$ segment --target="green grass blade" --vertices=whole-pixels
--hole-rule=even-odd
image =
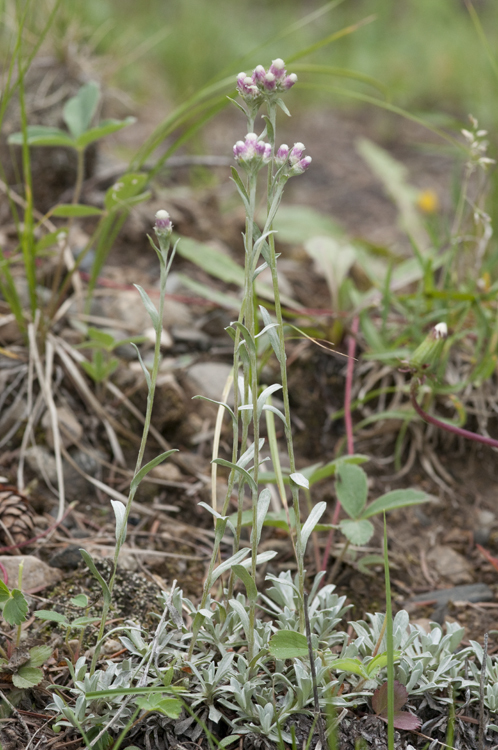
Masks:
[[[388,549],[386,516],[384,512],[384,564],[385,578],[386,600],[386,630],[387,664],[388,694],[387,699],[388,737],[388,746],[389,750],[394,750],[394,651],[393,630],[392,609]]]

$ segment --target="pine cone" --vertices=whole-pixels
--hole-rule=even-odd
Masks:
[[[31,506],[26,498],[17,491],[15,487],[6,485],[0,485],[0,544],[3,546],[11,546],[13,543],[18,544],[26,541],[32,538],[35,534],[33,519],[34,514]]]

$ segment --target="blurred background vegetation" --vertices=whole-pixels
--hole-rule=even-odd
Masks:
[[[462,117],[471,112],[490,128],[498,119],[498,61],[490,61],[488,52],[498,49],[498,3],[494,0],[475,0],[471,8],[468,0],[339,0],[325,4],[311,0],[158,0],[85,0],[67,0],[61,4],[52,35],[61,56],[76,48],[107,56],[114,83],[133,93],[139,101],[166,94],[177,103],[212,79],[238,71],[238,61],[249,69],[255,64],[278,56],[287,60],[299,51],[344,28],[367,20],[360,28],[315,52],[303,61],[349,68],[374,77],[387,86],[392,102],[418,112],[430,112],[432,118],[441,113]],[[477,13],[486,36],[488,49],[472,18],[473,12]],[[42,15],[44,2],[39,2],[37,11]],[[313,14],[317,17],[308,23],[303,22]]]

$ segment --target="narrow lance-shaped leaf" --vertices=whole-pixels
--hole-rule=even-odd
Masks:
[[[265,404],[267,399],[271,395],[276,391],[281,389],[283,387],[279,384],[272,384],[263,390],[263,391],[258,398],[257,403],[257,411],[258,419],[260,418]]]
[[[253,528],[251,535],[251,547],[253,534],[256,534],[256,548],[259,544],[259,543],[264,522],[271,500],[271,493],[269,489],[265,488],[260,494],[257,502],[256,521],[256,529]]]
[[[176,452],[178,452],[178,449],[171,449],[164,452],[153,459],[140,469],[137,473],[133,478],[130,487],[131,491],[135,490],[146,475],[149,472],[158,465],[171,455]]]
[[[268,328],[268,334],[271,346],[281,366],[283,364],[281,354],[280,343],[278,333],[276,328]],[[269,326],[272,322],[270,315],[266,309],[261,305],[259,306],[265,327]],[[284,357],[285,360],[285,354]]]
[[[84,560],[91,572],[98,582],[101,588],[105,604],[109,607],[111,604],[111,595],[107,584],[97,569],[93,560],[90,554],[84,549],[80,548],[80,552]]]
[[[132,341],[131,344],[134,348],[137,354],[138,359],[142,370],[145,377],[149,393],[150,393],[152,385],[151,377],[148,369],[143,361],[142,357],[138,348]]]
[[[100,122],[98,126],[89,130],[82,134],[77,139],[76,144],[78,148],[86,148],[89,144],[118,131],[136,122],[136,118],[132,117],[128,117],[123,120],[110,119]]]
[[[235,565],[240,563],[247,555],[251,551],[247,548],[243,548],[245,549],[240,550],[224,562],[217,566],[213,572],[212,579],[213,584],[222,574],[230,569]]]
[[[362,514],[362,518],[367,518],[379,513],[386,512],[394,509],[422,503],[428,502],[430,498],[425,492],[412,489],[401,489],[389,492],[383,495],[378,498],[365,508]]]
[[[255,583],[250,573],[246,568],[241,565],[236,564],[232,566],[232,570],[235,574],[243,583],[246,589],[247,594],[248,598],[251,602],[255,602],[257,598],[258,594],[257,588]]]
[[[118,542],[121,538],[124,543],[125,537],[124,535],[122,539],[122,535],[126,533],[126,506],[120,500],[110,500],[115,516],[116,522],[115,529],[115,533],[116,539]]]
[[[220,465],[235,471],[248,483],[252,490],[257,491],[257,486],[253,478],[244,468],[224,459],[218,458],[212,462]]]
[[[142,301],[153,324],[154,329],[157,331],[159,324],[159,316],[157,310],[150,299],[147,293],[140,285],[134,284],[135,288],[139,291]]]
[[[302,528],[301,533],[302,544],[303,550],[305,550],[309,537],[315,527],[326,509],[327,505],[325,502],[321,502],[314,506],[308,518],[304,524]]]

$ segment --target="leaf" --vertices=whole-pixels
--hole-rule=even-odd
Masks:
[[[101,215],[104,214],[102,210],[95,207],[81,204],[59,204],[52,212],[52,216],[61,217],[81,217]]]
[[[309,489],[309,480],[301,473],[297,473],[290,474],[289,477],[293,483],[305,489]]]
[[[118,500],[111,499],[110,501],[113,509],[116,521],[115,530],[115,535],[118,542],[121,538],[122,534],[126,532],[126,507],[124,503]],[[124,537],[123,540],[124,543]]]
[[[250,626],[249,623],[249,617],[248,612],[244,604],[238,600],[232,599],[229,602],[230,607],[236,612],[247,636],[248,636]]]
[[[113,185],[106,191],[104,202],[105,208],[109,211],[119,208],[124,208],[133,204],[133,200],[140,194],[147,182],[148,175],[140,173],[129,173],[124,175]]]
[[[421,726],[421,720],[417,717],[409,712],[399,711],[408,699],[408,692],[405,686],[395,679],[394,684],[394,727],[398,729],[415,730]],[[379,717],[387,722],[387,707],[388,683],[384,682],[372,695],[372,708]]]
[[[123,120],[109,119],[100,122],[98,126],[87,131],[78,137],[76,143],[78,148],[84,148],[91,143],[135,123],[137,118],[133,117],[128,117]]]
[[[377,655],[370,661],[366,667],[366,671],[369,677],[374,677],[387,665],[388,661],[388,656],[386,651],[382,653]],[[393,651],[393,661],[399,658],[401,653],[400,651]],[[402,702],[401,706],[404,704]]]
[[[216,567],[213,572],[212,577],[211,583],[213,584],[223,573],[230,569],[233,565],[238,564],[245,558],[250,551],[248,548],[243,548],[245,549],[240,550],[231,557]]]
[[[250,573],[241,565],[232,565],[232,569],[236,576],[243,582],[246,589],[247,594],[248,598],[251,602],[255,602],[257,598],[258,594],[257,588],[255,583]]]
[[[236,424],[236,419],[235,415],[233,411],[227,403],[218,401],[207,397],[202,395],[196,395],[192,397],[192,400],[199,399],[207,401],[223,407],[227,410],[230,415],[232,419],[233,424]]]
[[[374,501],[366,508],[362,514],[362,518],[368,518],[376,514],[407,506],[429,502],[430,498],[425,492],[412,489],[401,489],[389,492],[381,496]]]
[[[160,322],[159,319],[159,315],[155,307],[146,291],[139,285],[134,284],[135,288],[139,291],[141,298],[145,308],[151,319],[154,328],[157,332]]]
[[[276,391],[281,389],[283,385],[277,384],[272,384],[263,390],[257,400],[257,411],[258,419],[260,418],[265,404],[267,399]]]
[[[27,143],[31,146],[56,146],[74,148],[76,147],[75,142],[68,133],[58,128],[42,126],[28,126],[27,131]],[[16,145],[23,146],[23,133],[15,133],[9,136],[8,141],[9,145]]]
[[[49,646],[45,645],[36,646],[29,649],[29,667],[38,667],[45,663],[51,656],[54,650]]]
[[[374,532],[374,528],[371,522],[365,519],[356,520],[350,519],[343,519],[339,525],[341,531],[353,545],[362,546],[368,543]]]
[[[100,88],[96,82],[92,81],[81,87],[76,95],[68,100],[63,109],[63,118],[72,136],[77,138],[90,128],[89,127],[96,110],[100,96]]]
[[[280,206],[279,211],[273,222],[273,229],[278,232],[278,241],[293,244],[302,244],[312,237],[321,236],[342,237],[344,233],[340,226],[336,223],[327,215],[319,212],[311,208],[292,205],[294,206]]]
[[[278,630],[271,638],[269,644],[270,653],[277,659],[306,658],[308,655],[308,643],[305,635],[295,631],[289,630]]]
[[[22,666],[19,671],[12,676],[12,681],[16,688],[30,688],[39,684],[43,678],[43,673],[41,669],[27,666]]]
[[[325,511],[327,506],[326,502],[323,501],[316,504],[313,508],[309,516],[301,529],[301,536],[303,553],[305,549],[310,535],[316,526],[321,517]]]
[[[267,514],[269,505],[271,501],[271,492],[265,487],[260,494],[258,499],[256,515],[256,529],[253,528],[251,535],[251,546],[252,544],[252,535],[256,533],[256,548],[258,547],[261,535],[262,528]]]
[[[235,471],[240,474],[243,478],[249,485],[253,491],[257,491],[257,486],[253,478],[246,470],[239,466],[225,459],[217,458],[212,462]]]
[[[131,481],[130,490],[132,491],[136,490],[136,489],[144,477],[154,468],[175,452],[178,452],[178,449],[171,449],[164,452],[150,461],[138,471]]]
[[[6,602],[3,611],[4,619],[11,625],[19,625],[26,620],[26,616],[28,611],[28,604],[22,592],[18,589],[12,589],[10,598]]]
[[[143,710],[149,712],[156,711],[172,719],[178,719],[181,713],[183,705],[181,701],[177,698],[167,698],[160,695],[151,695],[144,697],[138,697],[136,700],[136,705]]]
[[[2,603],[6,601],[10,598],[11,594],[10,590],[4,582],[4,581],[0,580],[0,603]]]
[[[336,659],[330,663],[330,669],[355,674],[365,679],[368,679],[368,675],[363,664],[359,659],[348,658]]]
[[[54,611],[44,610],[39,610],[34,613],[35,617],[47,621],[52,621],[69,627],[69,622],[66,617],[62,614]]]
[[[91,572],[98,582],[100,586],[102,591],[105,604],[109,606],[111,605],[111,595],[107,584],[97,569],[93,560],[90,554],[84,549],[80,548],[80,552],[84,560]]]
[[[335,486],[337,497],[344,510],[351,518],[356,519],[360,517],[366,503],[368,493],[367,476],[363,469],[354,464],[346,463],[341,463],[336,470],[336,479]]]
[[[271,346],[281,366],[283,364],[282,355],[278,333],[275,327],[268,329],[268,334]],[[266,309],[261,305],[259,307],[263,320],[265,327],[269,326],[272,322],[270,315]],[[285,361],[285,354],[284,359]]]
[[[318,271],[325,278],[329,291],[334,309],[340,305],[340,299],[339,294],[343,283],[357,258],[356,248],[344,239],[339,240],[330,236],[315,236],[304,242],[304,247],[309,256],[314,260]]]
[[[338,467],[343,462],[347,463],[360,464],[367,462],[370,459],[366,456],[361,454],[354,454],[352,455],[343,457],[335,460],[324,465],[316,464],[311,467],[307,467],[303,472],[310,482],[310,487],[317,483],[317,482],[335,475]],[[308,475],[309,468],[313,469]]]
[[[152,383],[150,373],[143,361],[141,354],[138,348],[134,342],[130,342],[136,351],[139,362],[145,378],[149,393],[151,392]]]

